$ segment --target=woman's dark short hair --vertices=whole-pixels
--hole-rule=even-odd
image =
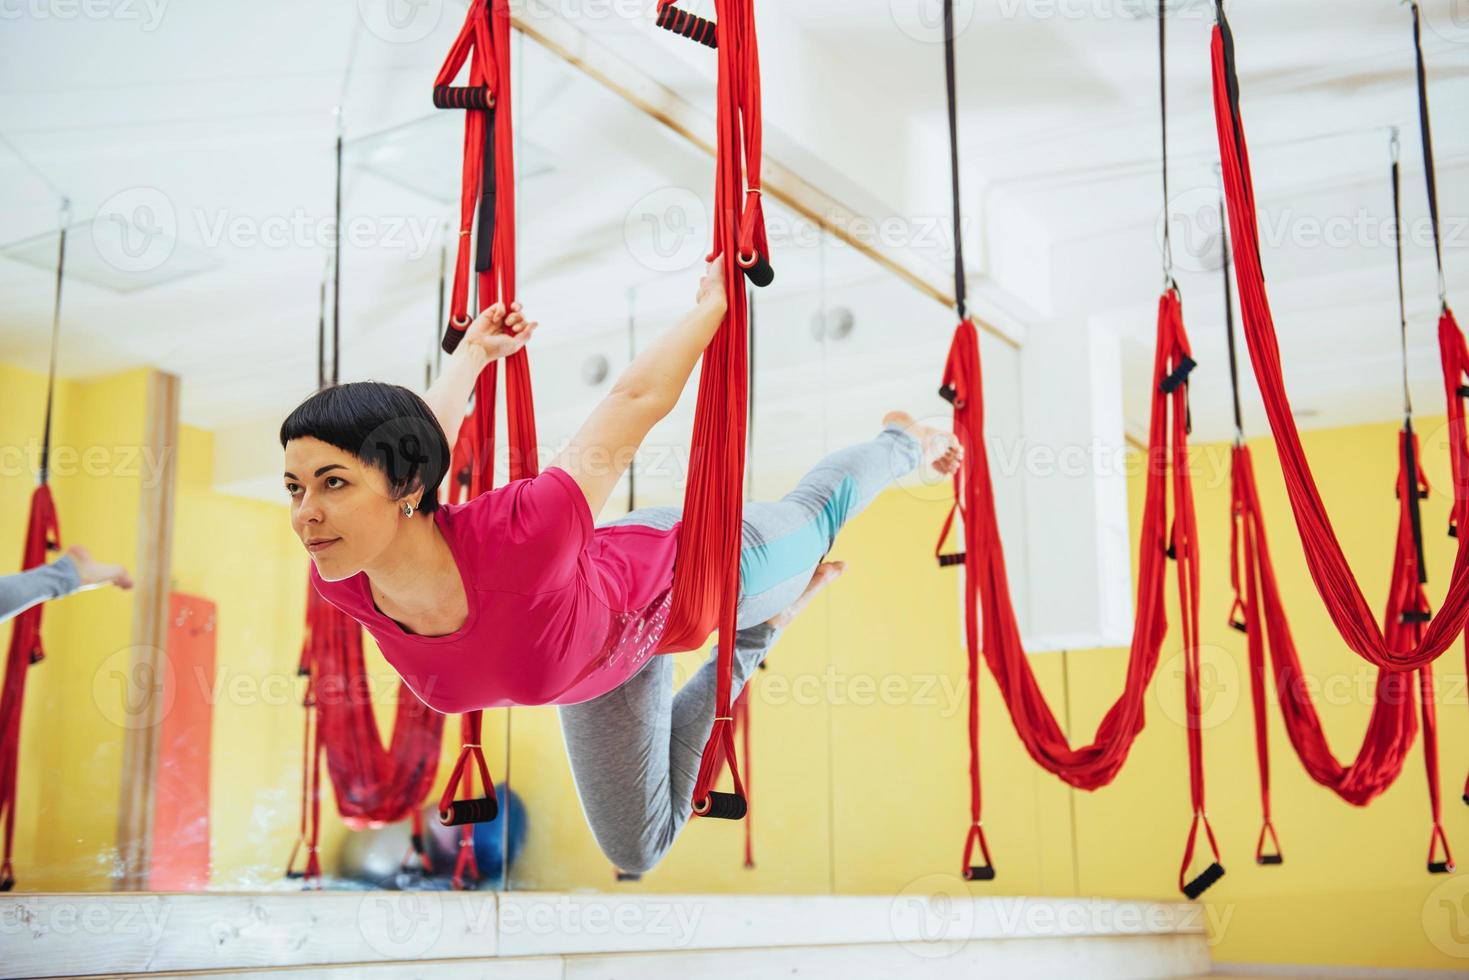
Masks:
[[[422,398],[403,386],[371,381],[329,385],[305,400],[281,423],[280,440],[283,450],[291,439],[311,437],[347,452],[385,474],[393,499],[401,499],[420,485],[425,489],[418,510],[430,514],[438,508],[438,489],[450,464],[450,449],[443,428]]]

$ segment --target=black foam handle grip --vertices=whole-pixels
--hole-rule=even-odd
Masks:
[[[1457,389],[1457,396],[1464,398],[1469,398],[1469,385],[1460,385]]]
[[[1217,861],[1209,865],[1202,873],[1192,880],[1186,883],[1183,889],[1185,896],[1191,900],[1197,899],[1200,895],[1224,876],[1225,870]]]
[[[1265,854],[1257,857],[1257,864],[1262,865],[1283,865],[1283,855],[1279,854]]]
[[[412,849],[415,853],[420,855],[424,853],[424,842],[422,834],[414,833],[410,838]]]
[[[966,557],[966,552],[958,552],[958,553],[938,555],[938,566],[945,567],[964,564]]]
[[[938,394],[945,400],[957,406],[958,391],[954,386],[948,384],[940,386]]]
[[[1159,387],[1162,393],[1170,394],[1186,381],[1189,375],[1198,364],[1190,357],[1184,356],[1175,370],[1162,380]]]
[[[1400,616],[1400,622],[1404,624],[1423,623],[1427,623],[1431,621],[1431,613],[1427,611],[1417,610],[1409,610],[1403,612]]]
[[[0,893],[12,891],[16,882],[14,876],[7,876],[3,879],[0,879]]]
[[[712,48],[717,48],[717,27],[714,22],[688,13],[670,5],[659,11],[656,22],[658,26]]]
[[[446,826],[452,826],[493,821],[498,814],[498,801],[491,796],[478,798],[452,801],[447,812],[440,811],[440,822]]]
[[[1451,519],[1448,525],[1447,533],[1450,538],[1458,538],[1459,535],[1457,523]]]
[[[1432,874],[1445,874],[1454,871],[1454,866],[1447,861],[1433,861],[1428,863],[1427,868],[1428,872]]]
[[[1245,621],[1237,619],[1231,619],[1229,622],[1229,626],[1236,631],[1243,633],[1248,633],[1248,626]]]
[[[964,877],[969,881],[990,881],[995,879],[996,875],[996,871],[992,865],[985,865],[981,866],[971,866],[966,869]]]
[[[618,869],[616,872],[616,881],[620,882],[627,881],[640,881],[643,875],[639,872],[625,871]]]
[[[468,324],[463,328],[456,327],[452,322],[446,327],[441,344],[441,348],[445,354],[453,354],[466,333]]]
[[[745,799],[737,794],[714,791],[710,791],[707,798],[707,809],[698,812],[700,816],[724,819],[739,820],[745,818],[747,811],[747,804]]]
[[[494,107],[494,100],[485,86],[460,87],[443,85],[433,87],[433,103],[436,108],[445,109],[486,110]]]
[[[1462,796],[1463,802],[1467,805],[1469,805],[1469,793],[1467,793]]]
[[[285,875],[285,878],[290,879],[299,879],[304,878],[304,872],[297,870],[288,870]],[[6,889],[0,888],[1,891]]]
[[[751,284],[757,287],[763,288],[773,283],[774,275],[773,267],[765,256],[756,251],[753,263],[747,265],[742,261],[737,262]]]

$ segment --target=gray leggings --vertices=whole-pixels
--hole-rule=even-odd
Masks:
[[[15,574],[0,576],[0,624],[40,602],[63,597],[72,593],[81,587],[80,575],[71,558],[64,555],[53,563],[46,564]]]
[[[586,818],[603,853],[621,870],[641,873],[658,864],[688,819],[702,752],[713,726],[717,677],[717,650],[675,694],[672,657],[656,655],[619,687],[588,701],[558,708],[572,772]],[[899,426],[889,424],[871,440],[828,453],[781,501],[745,503],[740,566],[741,587],[733,663],[732,693],[736,698],[781,631],[765,622],[791,604],[802,592],[844,523],[860,511],[893,480],[915,469],[922,460],[919,441]],[[634,524],[668,529],[680,518],[678,507],[640,508],[608,524]]]

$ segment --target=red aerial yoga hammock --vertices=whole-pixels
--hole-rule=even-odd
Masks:
[[[324,758],[341,818],[353,830],[413,818],[412,855],[427,872],[432,870],[423,837],[421,804],[434,784],[442,741],[443,715],[425,706],[405,684],[400,683],[391,740],[384,748],[372,704],[370,680],[366,675],[361,624],[326,601],[308,583],[306,631],[297,672],[306,677],[300,834],[287,861],[287,878],[304,878],[308,887],[319,886],[321,871],[319,856],[322,763]],[[318,328],[318,389],[326,387],[326,284],[323,280]],[[334,302],[331,383],[337,382],[339,358],[339,304]],[[341,188],[342,138],[338,135],[336,152],[338,196]],[[295,869],[296,858],[304,851],[305,864],[301,872]],[[405,854],[404,869],[409,868],[409,856]]]
[[[427,869],[427,851],[422,847],[421,806],[436,777],[445,716],[425,706],[405,685],[400,684],[390,744],[383,747],[373,708],[370,682],[365,670],[361,624],[329,604],[308,586],[306,634],[299,671],[308,677],[305,700],[307,718],[303,760],[303,830],[288,862],[288,877],[304,876],[309,882],[319,878],[320,780],[324,756],[339,813],[349,828],[358,829],[414,818],[414,853]],[[292,870],[297,854],[304,846],[307,864],[301,876]]]
[[[39,603],[18,614],[12,621],[12,633],[6,658],[3,688],[0,692],[0,817],[3,821],[3,858],[0,862],[0,892],[11,891],[16,882],[12,860],[16,811],[21,719],[28,670],[45,658],[41,634],[44,603]],[[53,334],[38,484],[32,495],[20,570],[24,571],[45,564],[48,552],[59,551],[62,545],[57,514],[48,481],[50,441],[67,228],[69,209],[64,203],[60,225],[53,319]]]
[[[1291,744],[1311,778],[1352,804],[1365,805],[1395,781],[1417,732],[1410,673],[1379,668],[1372,713],[1362,745],[1350,765],[1340,764],[1328,744],[1306,682],[1282,604],[1269,551],[1250,452],[1243,444],[1226,261],[1225,296],[1237,437],[1232,456],[1232,490],[1231,579],[1236,593],[1229,622],[1246,634],[1262,808],[1262,824],[1256,847],[1256,863],[1274,865],[1284,862],[1271,813],[1265,682],[1267,645],[1274,672],[1276,696]],[[1384,631],[1390,643],[1400,646],[1416,643],[1429,616],[1421,554],[1420,500],[1428,491],[1409,414],[1398,440],[1399,469],[1396,490],[1399,506],[1399,519]],[[1440,819],[1437,750],[1431,668],[1426,664],[1419,673],[1432,822],[1428,867],[1431,872],[1449,872],[1454,866]],[[1444,848],[1443,861],[1434,859],[1439,844]],[[1394,160],[1394,188],[1396,200],[1397,164]]]
[[[1254,194],[1240,106],[1233,37],[1220,0],[1216,0],[1217,18],[1212,40],[1215,114],[1244,330],[1253,368],[1275,440],[1291,504],[1312,578],[1342,639],[1355,652],[1374,665],[1394,671],[1416,670],[1437,658],[1463,629],[1469,608],[1469,536],[1461,537],[1445,600],[1437,615],[1411,631],[1391,630],[1387,636],[1377,622],[1345,558],[1309,468],[1284,387],[1282,367],[1261,265]],[[1464,403],[1458,393],[1462,375],[1445,379],[1449,394],[1450,453],[1455,479],[1453,514],[1463,514],[1469,489],[1460,479],[1469,464],[1469,444],[1464,439]],[[1441,343],[1463,345],[1463,340],[1445,303],[1440,324]],[[1446,372],[1464,366],[1459,353],[1444,353]]]
[[[718,142],[713,256],[732,256],[724,265],[729,314],[703,357],[693,439],[696,448],[687,487],[668,625],[658,653],[701,647],[716,624],[727,641],[719,644],[716,715],[693,795],[694,814],[739,819],[747,810],[736,762],[730,701],[742,503],[746,398],[746,298],[739,281],[740,268],[758,285],[771,280],[759,187],[760,131],[757,53],[751,0],[719,0],[717,8],[726,43],[719,45]],[[473,0],[460,33],[435,80],[434,101],[440,107],[467,110],[459,238],[444,351],[453,352],[473,318],[468,310],[470,241],[478,204],[478,232],[475,243],[476,307],[514,300],[513,164],[509,66],[509,6],[507,0]],[[493,364],[478,376],[472,409],[453,450],[454,493],[467,500],[490,488],[493,480],[497,370]],[[510,480],[536,475],[539,467],[528,359],[523,349],[506,360]],[[735,794],[711,791],[726,760],[735,780]],[[486,772],[479,746],[470,740],[463,748],[456,774],[472,755],[482,775]],[[495,801],[492,785],[484,801],[468,818],[492,819]],[[467,61],[469,78],[465,88],[451,84]]]
[[[1176,559],[1182,620],[1192,817],[1178,883],[1185,895],[1194,899],[1223,875],[1218,848],[1205,812],[1198,694],[1199,556],[1188,460],[1187,378],[1193,367],[1177,290],[1171,283],[1159,300],[1135,623],[1124,690],[1105,716],[1092,743],[1073,749],[1045,699],[1023,647],[1009,591],[984,438],[984,405],[977,330],[966,315],[963,261],[960,241],[956,114],[954,92],[952,0],[944,7],[955,234],[955,292],[960,320],[948,355],[941,394],[953,404],[954,428],[964,449],[964,462],[955,481],[955,502],[939,536],[940,550],[957,511],[963,518],[963,555],[939,555],[940,565],[964,563],[965,571],[965,631],[968,656],[971,823],[964,847],[962,874],[971,881],[995,877],[981,822],[978,691],[980,654],[990,667],[1023,744],[1036,762],[1074,787],[1092,790],[1109,783],[1118,773],[1144,723],[1143,700],[1166,630],[1164,583],[1168,558]],[[1214,861],[1192,880],[1188,875],[1200,826],[1205,832]],[[1171,481],[1175,510],[1170,527],[1166,502]],[[984,864],[972,863],[977,844]]]
[[[1231,624],[1247,633],[1263,818],[1256,861],[1273,864],[1282,861],[1270,814],[1268,752],[1264,718],[1265,641],[1268,636],[1279,702],[1291,742],[1311,777],[1349,801],[1362,806],[1397,778],[1416,731],[1407,673],[1380,668],[1372,717],[1356,761],[1343,767],[1329,750],[1302,677],[1299,662],[1280,601],[1267,547],[1250,456],[1240,441],[1234,452],[1232,580],[1237,591]],[[1423,589],[1422,532],[1418,501],[1428,493],[1411,419],[1405,373],[1405,425],[1399,440],[1399,525],[1385,626],[1388,644],[1399,649],[1422,641],[1422,626],[1431,615]],[[1436,184],[1418,11],[1413,3],[1420,127],[1439,278],[1441,359],[1450,415],[1451,462],[1457,494],[1449,534],[1456,537],[1463,506],[1463,453],[1453,448],[1464,446],[1463,383],[1469,359],[1463,337],[1447,305],[1439,244]],[[1419,670],[1419,702],[1423,718],[1432,825],[1427,863],[1429,872],[1452,872],[1454,864],[1440,818],[1436,728],[1431,666]],[[1233,346],[1232,310],[1226,261],[1225,294],[1237,432],[1242,432]],[[1400,325],[1406,333],[1400,236],[1396,237]],[[1392,180],[1396,228],[1401,228],[1395,134]],[[1276,854],[1263,853],[1267,833],[1275,843]],[[1246,595],[1240,597],[1242,561]],[[1265,633],[1252,626],[1263,617]],[[1444,859],[1434,859],[1441,844]]]
[[[1421,14],[1416,0],[1409,0],[1413,18],[1413,37],[1415,53],[1415,75],[1426,189],[1432,228],[1440,310],[1438,332],[1444,384],[1448,408],[1451,470],[1454,487],[1453,508],[1449,526],[1449,536],[1457,537],[1469,514],[1469,452],[1469,433],[1466,429],[1464,400],[1469,394],[1469,348],[1448,304],[1442,254],[1435,160],[1432,139],[1425,64],[1421,40]],[[1465,636],[1466,673],[1469,672],[1469,634]],[[1469,804],[1469,779],[1466,779],[1463,795],[1464,802]]]
[[[732,683],[747,421],[747,300],[741,273],[758,287],[773,280],[761,202],[762,132],[758,51],[752,0],[716,0],[717,27],[676,10],[672,0],[659,0],[658,24],[718,49],[717,134],[713,243],[709,258],[724,257],[724,285],[728,304],[727,317],[703,355],[692,440],[693,450],[673,575],[671,611],[659,654],[700,648],[713,628],[718,627],[716,711],[692,795],[693,815],[741,819],[748,809],[735,749]],[[734,780],[734,794],[712,791],[726,764]]]
[[[441,348],[452,354],[474,317],[469,310],[471,234],[475,235],[474,296],[476,310],[502,301],[507,308],[515,301],[515,241],[513,123],[510,78],[510,14],[507,0],[472,0],[462,27],[434,81],[433,102],[437,108],[464,110],[466,118],[460,216],[449,317]],[[470,413],[462,425],[451,454],[449,502],[464,502],[492,488],[494,478],[495,422],[499,364],[494,361],[478,375]],[[482,711],[461,716],[461,750],[440,802],[440,820],[447,824],[468,824],[493,820],[500,809],[481,743]],[[505,360],[510,480],[531,477],[540,472],[528,354],[523,348]],[[472,829],[465,825],[455,872],[455,883],[478,873],[473,861]],[[469,793],[478,777],[484,796],[455,801],[460,785]],[[467,62],[469,84],[458,88],[452,83]]]

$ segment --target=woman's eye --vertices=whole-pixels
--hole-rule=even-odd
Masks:
[[[299,485],[293,483],[287,484],[285,488],[289,496],[295,496],[298,489],[299,489]]]
[[[328,486],[330,486],[330,481],[337,480],[341,485],[346,486],[345,482],[342,478],[335,476],[331,476],[327,478]]]

